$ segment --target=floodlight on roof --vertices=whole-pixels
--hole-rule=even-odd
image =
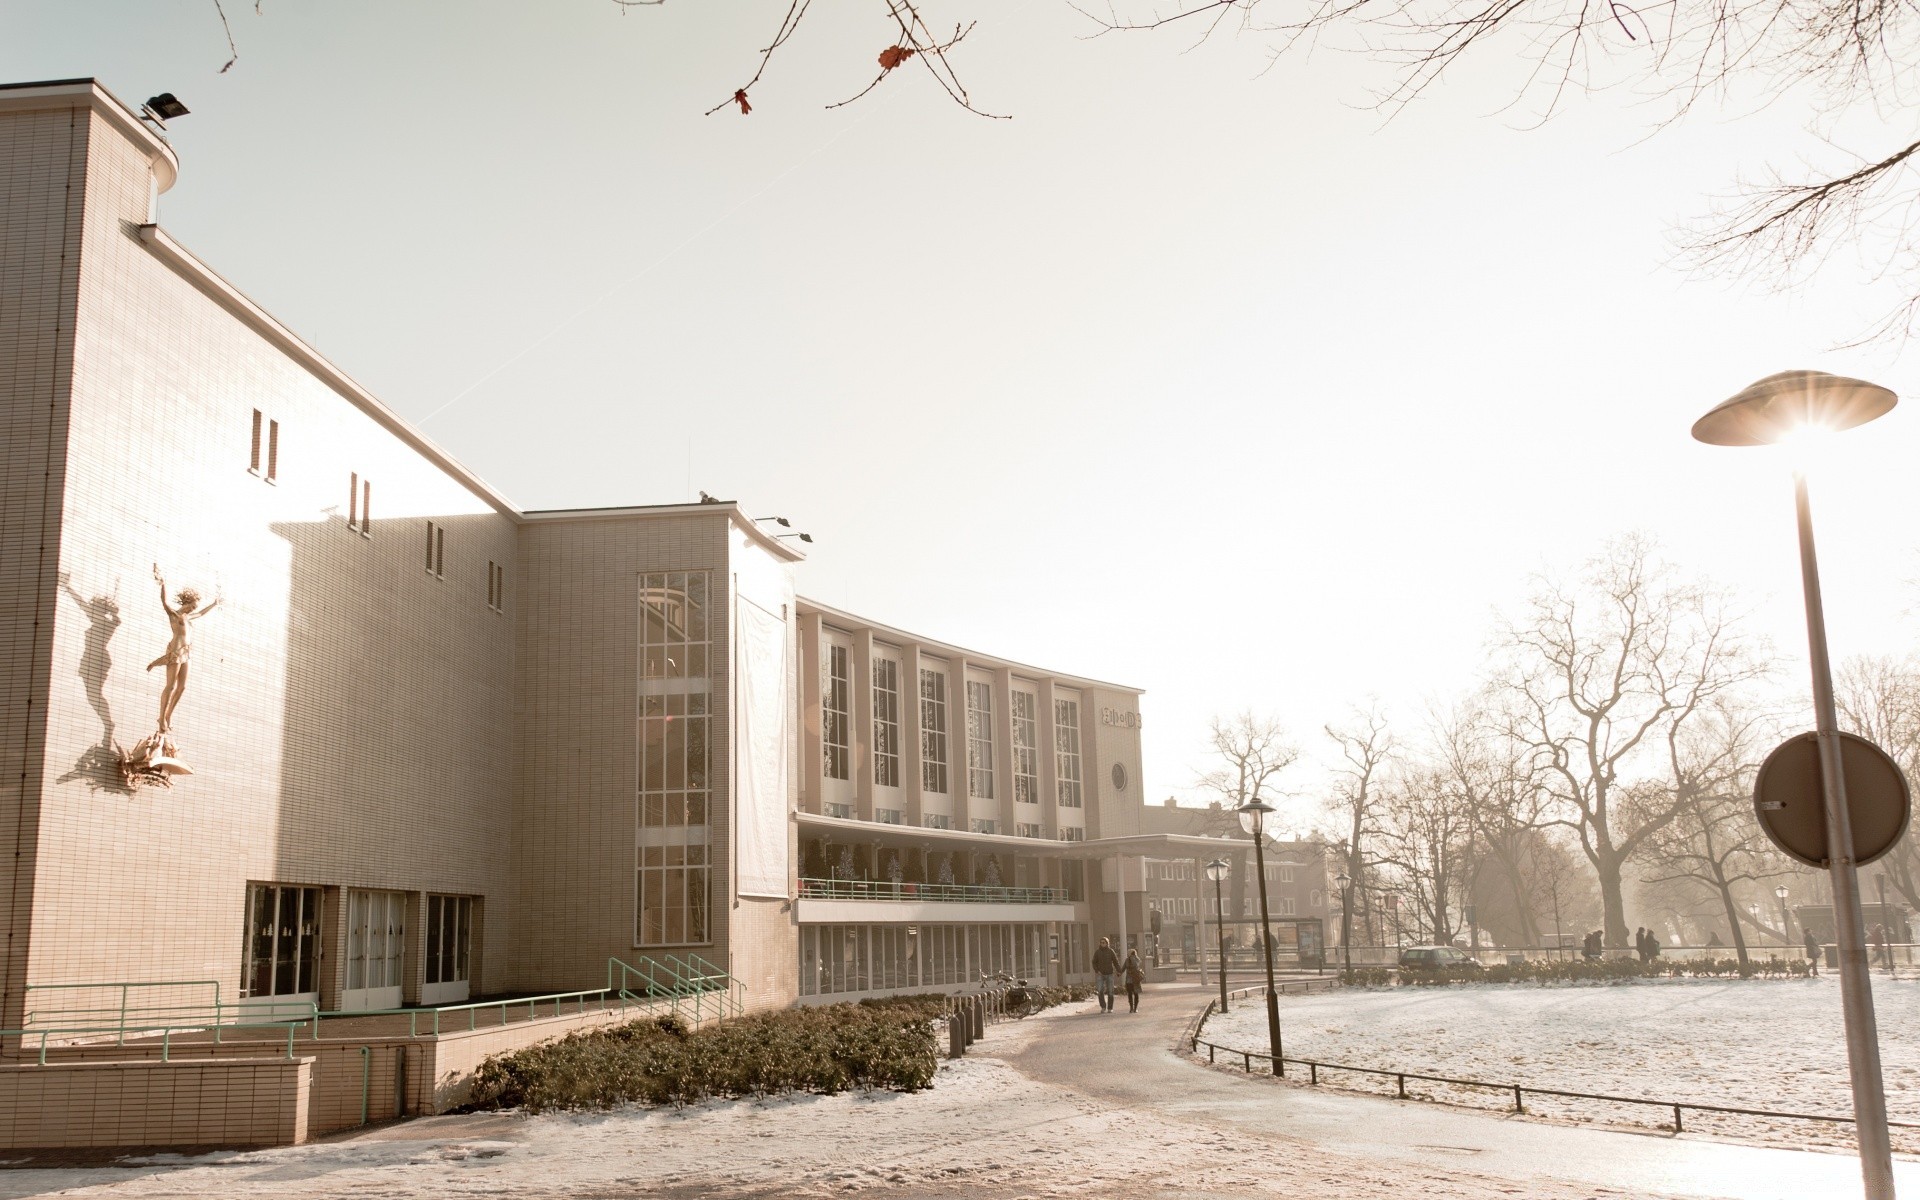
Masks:
[[[189,114],[190,110],[171,92],[163,92],[148,99],[143,106],[141,115],[163,128],[165,120],[172,119]]]

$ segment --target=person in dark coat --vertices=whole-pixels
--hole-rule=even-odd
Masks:
[[[1649,955],[1647,946],[1649,935],[1645,927],[1637,927],[1635,937],[1635,953],[1644,966],[1649,961]]]
[[[1122,981],[1129,1004],[1130,1013],[1137,1012],[1144,980],[1144,967],[1137,950],[1130,950],[1121,968]]]
[[[1821,956],[1821,947],[1811,930],[1806,930],[1805,935],[1805,949],[1810,968],[1810,974],[1817,976],[1819,963]]]
[[[1119,966],[1119,961],[1109,938],[1103,938],[1092,956],[1092,966],[1096,977],[1095,986],[1101,1013],[1109,1012],[1113,1010],[1115,976]]]

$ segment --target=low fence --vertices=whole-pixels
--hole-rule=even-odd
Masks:
[[[1209,1064],[1217,1064],[1221,1053],[1242,1059],[1243,1069],[1250,1074],[1255,1060],[1267,1064],[1266,1071],[1286,1078],[1288,1066],[1308,1068],[1308,1084],[1320,1085],[1322,1072],[1343,1072],[1395,1080],[1398,1099],[1420,1099],[1407,1093],[1407,1080],[1488,1091],[1511,1097],[1511,1113],[1526,1114],[1526,1097],[1530,1095],[1655,1108],[1672,1112],[1672,1131],[1685,1133],[1683,1113],[1688,1111],[1721,1115],[1840,1124],[1854,1124],[1852,1116],[1801,1113],[1594,1093],[1508,1082],[1468,1079],[1387,1068],[1368,1067],[1281,1055],[1277,1058],[1272,1054],[1219,1045],[1200,1038],[1206,1021],[1215,1013],[1217,1001],[1209,1001],[1198,1017],[1186,1042],[1191,1054],[1206,1048]],[[1920,1122],[1887,1121],[1889,1126],[1900,1129],[1920,1129]]]

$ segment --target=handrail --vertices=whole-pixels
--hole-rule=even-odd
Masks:
[[[287,1036],[286,1058],[293,1059],[296,1033],[309,1017],[292,1020],[246,1024],[238,1023],[210,1025],[206,1022],[130,1025],[122,1028],[94,1026],[56,1027],[45,1026],[28,1029],[0,1030],[0,1039],[14,1036],[23,1040],[34,1035],[39,1035],[38,1064],[45,1066],[51,1038],[59,1034],[101,1034],[117,1031],[120,1035],[114,1045],[124,1045],[125,1034],[161,1035],[161,1061],[169,1063],[173,1033],[190,1033],[213,1032],[212,1044],[220,1045],[220,1030],[225,1029],[284,1029]],[[81,1047],[86,1043],[70,1043]]]
[[[469,1018],[468,1030],[478,1029],[478,1014],[484,1010],[499,1009],[501,1027],[508,1024],[509,1009],[527,1006],[529,1020],[538,1019],[538,1005],[552,1003],[555,1017],[562,1015],[561,1004],[574,1001],[576,1013],[585,1013],[590,998],[599,1001],[597,1011],[606,1011],[610,994],[619,1001],[619,1011],[624,1012],[630,1000],[639,999],[623,993],[614,994],[612,988],[603,988],[442,1006],[367,1010],[339,1010],[316,1013],[313,1018],[313,1037],[318,1040],[320,1020],[404,1015],[409,1018],[409,1037],[419,1037],[420,1017],[428,1014],[433,1018],[429,1036],[440,1036],[442,1014],[466,1012]]]
[[[845,880],[802,877],[799,881],[800,899],[852,899],[908,902],[917,901],[991,903],[1070,903],[1067,890],[1063,888],[995,885],[898,882],[874,880]]]

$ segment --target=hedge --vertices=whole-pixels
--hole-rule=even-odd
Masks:
[[[1737,958],[1657,959],[1647,965],[1632,957],[1589,961],[1582,959],[1537,959],[1515,964],[1500,963],[1478,970],[1454,968],[1443,970],[1396,970],[1389,968],[1355,968],[1347,981],[1358,986],[1432,986],[1456,983],[1548,983],[1595,981],[1619,981],[1645,978],[1804,977],[1810,972],[1806,960],[1774,957],[1750,960],[1744,971]]]
[[[797,1091],[831,1094],[858,1087],[914,1091],[930,1086],[936,1069],[938,1046],[927,997],[914,997],[902,1004],[835,1004],[756,1015],[691,1031],[677,1016],[643,1020],[603,1030],[576,1033],[558,1041],[487,1058],[476,1075],[473,1108],[523,1107],[532,1112],[559,1109],[604,1109],[625,1103],[684,1104],[712,1097],[762,1096]]]

